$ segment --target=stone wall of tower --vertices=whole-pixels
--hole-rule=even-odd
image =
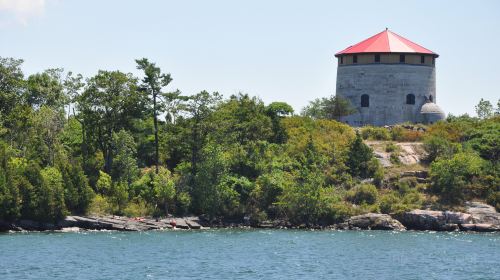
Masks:
[[[417,122],[421,121],[420,112],[422,105],[426,102],[426,98],[431,98],[432,102],[436,102],[436,93],[435,86],[436,82],[434,66],[403,64],[356,64],[350,65],[338,66],[337,74],[336,95],[348,99],[356,110],[354,114],[343,118],[342,121],[354,126],[371,125],[379,126],[396,124],[408,121],[411,122]],[[365,94],[369,95],[369,107],[361,107],[361,96]],[[415,105],[406,104],[408,94],[413,94],[415,97]]]

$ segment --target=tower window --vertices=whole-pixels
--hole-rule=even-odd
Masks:
[[[405,56],[406,55],[402,54],[401,53],[399,62],[401,63],[405,63]]]
[[[380,56],[381,55],[377,54],[375,56],[375,62],[378,63],[380,62]]]
[[[353,63],[357,63],[358,62],[357,55],[354,55],[353,58]]]
[[[429,101],[433,102],[433,96],[431,94],[429,97]]]
[[[365,94],[361,95],[361,107],[369,107],[369,95]]]
[[[340,64],[343,64],[343,56],[341,56],[340,59]]]
[[[414,105],[415,103],[415,95],[413,94],[408,94],[406,97],[406,104]]]
[[[421,57],[421,64],[424,64],[425,62],[425,57],[423,54]]]
[[[432,60],[432,64],[435,65],[435,58],[433,56]]]

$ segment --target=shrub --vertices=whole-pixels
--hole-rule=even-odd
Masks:
[[[190,205],[191,205],[191,196],[186,192],[179,192],[181,193],[177,193],[176,200],[176,213],[180,215],[184,215],[184,214],[188,213]]]
[[[146,204],[143,200],[135,200],[137,201],[132,201],[127,204],[123,211],[123,214],[129,217],[141,217],[146,216],[151,214],[152,210]]]
[[[113,210],[111,205],[108,201],[104,196],[97,194],[99,195],[95,195],[90,205],[88,212],[92,214],[104,215],[105,214],[111,214]]]
[[[392,152],[398,152],[402,149],[399,146],[392,142],[390,142],[386,144],[385,151],[389,153]]]
[[[347,199],[351,202],[355,204],[361,204],[365,203],[370,205],[376,203],[378,195],[378,193],[377,189],[374,185],[368,184],[361,184],[348,192],[347,195]]]
[[[443,157],[450,158],[455,154],[461,151],[461,147],[460,144],[454,143],[442,137],[436,136],[429,136],[424,141],[424,148],[427,153],[427,161],[431,162],[439,157]]]
[[[390,133],[387,128],[380,127],[366,126],[362,128],[361,129],[361,135],[366,141],[366,139],[371,140],[389,140],[391,137]]]
[[[475,154],[471,153],[458,153],[450,159],[441,158],[431,164],[430,173],[432,184],[432,191],[440,195],[442,200],[449,203],[459,203],[464,199],[469,187],[471,188],[482,172],[482,168],[484,164],[483,160]]]

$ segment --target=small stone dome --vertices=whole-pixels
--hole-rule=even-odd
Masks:
[[[443,110],[436,104],[431,102],[426,102],[422,107],[420,111],[421,116],[422,118],[422,122],[427,124],[437,122],[437,121],[445,119],[446,116]]]

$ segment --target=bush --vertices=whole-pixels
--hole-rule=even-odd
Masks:
[[[442,137],[436,136],[429,136],[424,141],[424,149],[427,153],[427,161],[431,162],[440,157],[450,158],[455,154],[461,151],[461,147],[460,144],[454,143]]]
[[[390,140],[391,136],[389,131],[385,128],[381,127],[366,126],[362,128],[361,129],[361,135],[363,139],[368,140]]]
[[[135,200],[137,201],[133,201],[129,202],[123,211],[123,214],[129,217],[141,217],[150,215],[152,213],[152,209],[149,208],[143,200]]]
[[[378,192],[377,188],[373,185],[369,184],[361,184],[348,192],[346,198],[351,202],[358,205],[363,204],[367,204],[371,205],[376,203],[378,196]]]
[[[90,205],[88,212],[92,214],[102,215],[107,214],[111,214],[113,211],[111,204],[108,201],[104,196],[97,194],[99,195],[95,195]]]
[[[474,187],[474,184],[482,174],[482,168],[484,164],[483,160],[475,154],[471,153],[458,153],[450,159],[441,158],[431,164],[430,173],[432,184],[431,188],[434,193],[439,194],[444,202],[451,203],[459,203],[464,199],[469,189]]]
[[[399,146],[392,142],[390,142],[386,144],[385,151],[389,153],[392,152],[398,152],[402,149]]]
[[[177,204],[176,205],[176,213],[179,215],[183,215],[187,213],[188,213],[191,203],[191,196],[186,192],[179,192],[181,193],[177,193],[176,200]]]

